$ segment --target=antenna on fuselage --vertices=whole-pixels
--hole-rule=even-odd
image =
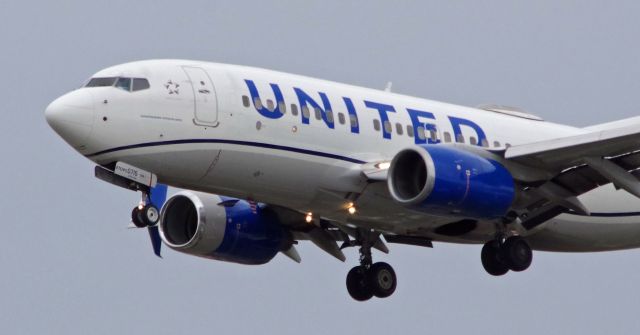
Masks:
[[[384,91],[389,92],[391,92],[392,84],[392,82],[390,81],[388,81],[385,87]]]

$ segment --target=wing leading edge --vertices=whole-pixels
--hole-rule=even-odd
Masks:
[[[526,165],[539,167],[554,171],[560,171],[581,164],[585,164],[584,157],[603,157],[610,158],[631,153],[640,150],[640,120],[634,118],[629,120],[630,124],[620,127],[590,131],[582,134],[515,146],[507,148],[504,155],[506,159]]]

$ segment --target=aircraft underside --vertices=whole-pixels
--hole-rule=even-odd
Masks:
[[[331,191],[318,184],[306,184],[306,188],[323,190],[314,194],[296,192],[297,187],[292,187],[292,194],[282,197],[287,184],[279,182],[275,185],[262,185],[258,188],[247,186],[250,192],[235,189],[248,174],[253,175],[255,171],[236,170],[235,174],[225,170],[225,158],[234,161],[260,161],[254,155],[263,156],[264,152],[235,151],[228,147],[219,147],[203,150],[177,151],[158,153],[143,153],[132,151],[126,157],[127,162],[134,164],[158,164],[150,167],[156,171],[177,171],[187,159],[215,153],[216,167],[209,166],[207,172],[195,179],[171,179],[171,174],[159,175],[159,181],[170,186],[190,190],[185,193],[197,207],[213,196],[217,207],[254,207],[254,211],[245,215],[258,217],[264,215],[286,229],[286,242],[272,242],[272,247],[264,259],[245,259],[235,254],[231,256],[213,253],[205,247],[205,253],[198,253],[185,243],[196,238],[198,229],[193,227],[189,233],[181,225],[189,219],[165,213],[176,206],[163,207],[164,200],[151,202],[154,189],[121,180],[121,185],[143,192],[141,205],[134,207],[131,220],[139,227],[160,228],[164,242],[179,251],[219,260],[248,264],[267,262],[279,252],[297,261],[302,260],[295,249],[295,241],[310,241],[342,262],[346,260],[343,249],[353,247],[359,248],[359,264],[348,273],[347,282],[349,292],[355,300],[366,300],[374,296],[382,298],[392,294],[396,286],[396,275],[390,264],[373,262],[372,248],[388,254],[389,249],[385,243],[399,243],[431,248],[435,242],[482,244],[481,261],[487,272],[497,277],[511,271],[525,271],[531,263],[533,256],[532,250],[580,252],[614,250],[640,247],[640,214],[620,216],[617,222],[602,223],[597,216],[581,216],[569,213],[562,213],[529,231],[520,225],[507,225],[497,220],[476,220],[435,216],[430,217],[399,206],[388,206],[390,199],[385,182],[366,183],[354,197],[354,190]],[[306,164],[315,167],[316,163],[305,159],[288,157],[289,165],[304,170]],[[113,178],[121,178],[113,173],[114,163],[96,169]],[[169,231],[181,233],[183,245],[170,242]],[[345,205],[345,199],[350,203],[357,203],[357,220]],[[341,175],[348,175],[353,167],[331,167]],[[620,193],[611,188],[599,191],[619,197]],[[169,218],[180,227],[168,228]],[[216,179],[216,172],[224,173],[224,180]],[[278,197],[268,191],[279,188]],[[251,245],[240,244],[244,248],[256,248]],[[263,167],[261,173],[271,173]],[[211,223],[204,222],[197,223],[204,226]],[[183,162],[173,167],[174,162]]]

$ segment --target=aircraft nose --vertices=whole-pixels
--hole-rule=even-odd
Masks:
[[[85,146],[93,127],[94,117],[94,102],[91,93],[84,89],[80,89],[64,95],[55,100],[49,104],[45,111],[45,118],[52,129],[68,143],[77,150],[82,150]]]

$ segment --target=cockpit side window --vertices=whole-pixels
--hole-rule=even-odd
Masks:
[[[94,78],[91,78],[85,86],[86,87],[104,87],[113,86],[118,79],[117,77],[98,77]]]
[[[132,91],[138,91],[142,90],[147,89],[151,86],[150,85],[147,79],[141,78],[133,78]]]
[[[119,88],[128,92],[131,90],[131,78],[119,78],[117,82],[116,83],[115,87]]]

